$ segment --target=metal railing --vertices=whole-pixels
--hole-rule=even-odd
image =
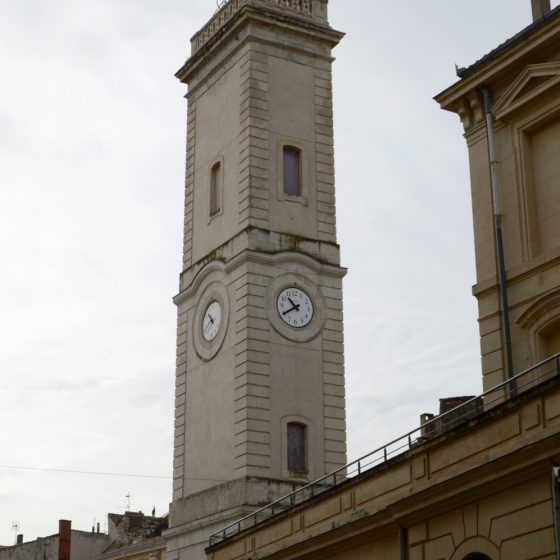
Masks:
[[[448,411],[435,417],[413,430],[339,469],[326,475],[263,507],[211,535],[209,545],[215,545],[237,534],[323,493],[367,471],[401,455],[415,446],[440,435],[476,417],[485,411],[505,402],[510,398],[556,376],[560,376],[560,353],[537,364],[508,380]]]

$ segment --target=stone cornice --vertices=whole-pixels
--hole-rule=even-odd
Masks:
[[[258,5],[259,3],[266,7],[290,13],[297,16],[312,19],[328,26],[327,5],[327,0],[258,0],[255,4],[255,0],[229,0],[216,13],[207,24],[192,37],[191,42],[191,52],[193,56],[197,52],[209,41],[217,34],[222,32],[223,28],[247,5]]]
[[[275,254],[268,254],[247,250],[239,254],[225,265],[222,261],[213,261],[200,270],[190,283],[184,287],[182,286],[181,292],[173,298],[174,304],[179,305],[195,293],[204,284],[204,280],[211,274],[217,270],[221,271],[230,272],[242,265],[248,263],[254,263],[270,265],[275,265],[282,262],[298,263],[317,273],[327,276],[338,278],[343,278],[347,272],[346,268],[331,265],[327,265],[319,263],[310,257],[300,253],[290,252]]]
[[[300,15],[292,10],[276,4],[281,0],[236,0],[239,4],[238,9],[232,12],[229,18],[225,18],[221,25],[216,24],[214,31],[206,35],[206,40],[193,49],[190,57],[174,76],[184,83],[188,83],[192,77],[211,53],[227,38],[236,34],[251,21],[260,23],[281,25],[291,29],[299,34],[306,35],[315,43],[322,42],[332,49],[340,42],[344,34],[333,29],[325,22]],[[211,25],[220,16],[220,12],[206,25]],[[233,0],[221,9],[226,9]],[[194,41],[198,34],[193,37]],[[203,32],[206,27],[198,33]]]
[[[229,272],[247,262],[266,264],[275,264],[282,262],[298,263],[317,273],[327,276],[342,278],[346,275],[347,269],[339,265],[339,245],[311,239],[307,239],[287,234],[265,230],[254,227],[249,227],[240,232],[209,255],[182,272],[180,283],[180,292],[173,299],[174,303],[178,305],[195,290],[199,287],[206,277],[214,271]]]
[[[550,254],[542,255],[515,267],[508,271],[508,287],[544,272],[560,264],[560,254]],[[479,298],[493,292],[497,291],[498,287],[498,279],[496,275],[492,277],[482,280],[473,286],[472,292],[475,297]]]

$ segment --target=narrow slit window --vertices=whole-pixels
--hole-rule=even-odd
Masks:
[[[288,470],[292,472],[306,472],[306,429],[305,425],[297,423],[289,423],[287,426],[287,437],[288,459]]]
[[[296,148],[288,146],[283,147],[283,188],[284,194],[291,196],[301,196],[301,152]]]
[[[221,172],[221,164],[222,163],[218,162],[213,165],[211,169],[210,186],[210,215],[212,216],[220,211]]]

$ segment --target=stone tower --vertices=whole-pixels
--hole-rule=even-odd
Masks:
[[[188,86],[187,160],[183,272],[175,302],[178,308],[174,482],[168,549],[170,558],[201,558],[211,532],[305,483],[346,464],[342,305],[342,279],[335,223],[331,50],[343,36],[328,25],[327,0],[229,0],[191,40],[191,55],[176,76]]]
[[[509,374],[517,374],[560,351],[560,46],[558,42],[558,8],[550,11],[550,0],[533,0],[534,23],[472,66],[459,71],[460,80],[436,98],[443,108],[457,113],[462,121],[469,150],[475,238],[477,282],[472,291],[478,299],[484,389],[489,389],[507,379]],[[497,230],[501,230],[502,258]],[[500,259],[504,266],[500,275]]]

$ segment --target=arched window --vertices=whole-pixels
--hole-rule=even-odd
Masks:
[[[222,178],[221,162],[219,161],[213,165],[211,169],[210,184],[210,216],[213,216],[218,213],[221,209],[221,204],[220,204],[222,185],[221,186]]]
[[[295,147],[289,146],[283,146],[283,193],[290,196],[301,196],[301,151]]]
[[[560,318],[545,327],[539,332],[541,348],[545,358],[549,357],[560,352]]]
[[[528,361],[519,368],[532,366],[536,363],[544,360],[555,354],[560,352],[560,288],[546,293],[531,303],[527,309],[518,318],[517,322],[527,333],[531,351],[528,357]],[[539,373],[538,378],[542,375]]]
[[[307,472],[306,457],[306,426],[300,423],[292,422],[287,424],[287,457],[288,471],[293,472],[302,473]]]

